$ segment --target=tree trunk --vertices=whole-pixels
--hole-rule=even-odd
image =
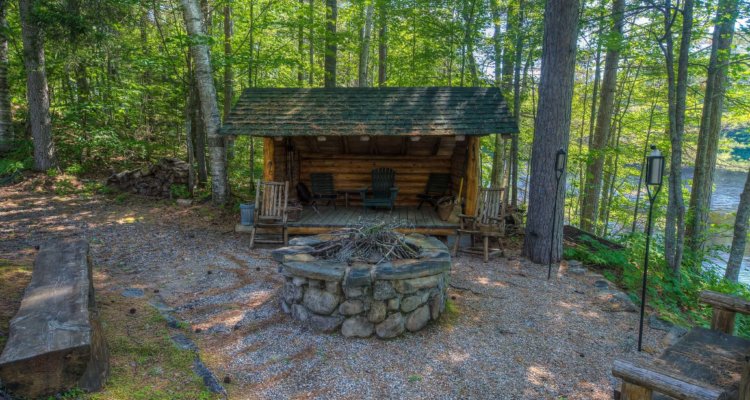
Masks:
[[[650,145],[649,143],[653,125],[654,113],[656,106],[656,99],[653,97],[649,117],[649,121],[643,151],[642,160],[636,192],[636,199],[634,207],[633,220],[631,230],[631,234],[635,232],[638,218],[639,206],[641,196],[644,174],[645,176],[645,163]]]
[[[34,170],[43,171],[57,166],[55,147],[52,137],[49,93],[46,74],[43,35],[42,29],[34,14],[35,0],[20,0],[19,5],[23,42],[23,56],[27,79],[27,92],[29,123],[34,144]]]
[[[309,52],[309,63],[308,84],[311,88],[314,83],[314,28],[313,24],[314,20],[314,0],[309,0],[308,19],[309,28],[308,32]]]
[[[379,18],[378,49],[378,86],[382,87],[386,86],[387,78],[387,18],[388,0],[379,0]]]
[[[218,104],[216,98],[216,91],[213,80],[210,59],[209,46],[199,39],[205,35],[201,21],[201,12],[194,0],[181,0],[187,32],[191,39],[190,51],[193,57],[196,82],[201,105],[202,118],[206,133],[211,156],[210,161],[210,168],[212,180],[212,199],[215,205],[224,205],[228,199],[228,186],[226,170],[226,155],[223,138],[218,133],[220,122]]]
[[[7,34],[8,30],[8,26],[6,18],[8,2],[5,0],[1,0],[0,3],[0,156],[10,150],[14,139],[13,131],[9,84],[8,77],[9,60],[8,57],[8,39]]]
[[[711,197],[719,139],[721,130],[722,109],[727,80],[728,58],[730,53],[738,11],[738,1],[732,0],[720,0],[718,7],[716,17],[703,106],[689,206],[687,231],[688,243],[692,251],[698,253],[702,251],[706,239],[708,219],[711,203]]]
[[[225,59],[224,74],[224,87],[223,118],[226,119],[231,111],[234,93],[233,89],[234,79],[232,53],[232,38],[233,32],[232,9],[228,2],[224,7],[224,55]]]
[[[368,87],[368,71],[370,48],[370,44],[373,21],[373,5],[371,0],[366,6],[364,24],[361,31],[361,45],[359,57],[358,86],[361,87]]]
[[[204,187],[208,181],[208,177],[206,157],[206,138],[204,126],[201,116],[200,100],[195,79],[192,63],[189,67],[190,84],[189,91],[189,115],[190,121],[191,135],[193,143],[194,158],[197,164],[198,182],[198,186]]]
[[[665,258],[676,276],[679,276],[684,245],[685,223],[685,206],[682,191],[682,143],[683,139],[687,88],[689,47],[691,39],[693,18],[693,0],[685,0],[683,10],[683,22],[676,80],[675,80],[672,43],[671,24],[673,20],[671,14],[671,0],[666,0],[664,15],[665,19],[665,38],[667,42],[667,55],[669,106],[670,114],[669,128],[671,148],[669,178],[669,196],[667,210],[665,232]]]
[[[621,42],[623,28],[624,0],[614,0],[612,4],[612,21],[611,38],[607,42],[607,48],[605,60],[604,76],[602,81],[596,125],[593,140],[589,147],[589,158],[587,168],[582,202],[581,223],[581,229],[592,232],[595,228],[601,191],[604,162],[604,153],[610,138],[610,131],[615,93],[617,86],[617,71],[619,62]]]
[[[492,40],[493,44],[494,78],[494,82],[497,87],[502,87],[502,59],[503,49],[502,30],[500,10],[500,0],[490,0],[490,7],[493,29],[493,38]]]
[[[747,179],[739,203],[734,226],[734,232],[730,254],[725,273],[725,277],[729,280],[734,282],[738,281],[742,261],[744,257],[746,244],[748,219],[750,216],[750,170]]]
[[[297,52],[299,62],[297,66],[297,73],[298,87],[303,87],[305,79],[304,78],[304,65],[306,56],[304,52],[304,25],[305,19],[304,15],[303,10],[305,6],[304,0],[299,0],[298,8],[298,26],[297,39],[298,45]]]
[[[520,126],[521,90],[521,62],[524,36],[520,30],[524,23],[525,14],[524,16],[525,5],[524,0],[519,0],[519,6],[517,28],[515,35],[515,48],[514,67],[513,90],[513,113],[514,119]],[[518,134],[512,136],[510,150],[510,162],[509,187],[511,198],[510,204],[514,210],[517,206],[518,188],[518,175],[519,141]]]
[[[560,259],[562,252],[562,235],[565,174],[563,173],[559,188],[556,183],[555,168],[555,160],[558,149],[568,148],[576,53],[579,0],[550,0],[546,4],[544,18],[544,36],[539,93],[539,102],[532,149],[528,215],[523,250],[524,255],[534,262],[543,263]],[[558,205],[553,203],[557,193]],[[553,249],[550,260],[550,247]]]
[[[231,111],[234,94],[233,86],[234,84],[234,78],[232,52],[232,42],[233,31],[232,10],[231,6],[228,2],[224,7],[223,13],[224,19],[224,53],[225,63],[224,68],[223,97],[223,118],[225,121]],[[234,138],[227,138],[226,142],[228,159],[234,159]]]
[[[325,45],[324,68],[324,87],[329,88],[336,87],[337,53],[337,17],[338,13],[337,6],[337,0],[326,0],[326,22]]]

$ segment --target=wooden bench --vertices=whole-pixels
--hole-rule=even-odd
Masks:
[[[612,375],[623,380],[619,395],[621,400],[651,400],[656,392],[677,399],[733,399],[750,400],[750,364],[747,359],[750,354],[750,340],[733,336],[735,313],[750,314],[750,302],[732,296],[708,291],[703,291],[700,296],[700,300],[712,306],[713,310],[711,329],[695,328],[666,350],[659,358],[651,360],[647,363],[615,360],[612,371]]]
[[[90,263],[88,259],[89,244],[83,240],[56,240],[43,244],[35,260],[31,281],[25,292],[18,312],[11,321],[9,337],[0,359],[0,379],[6,390],[15,396],[26,398],[35,398],[47,396],[76,387],[88,391],[99,390],[105,381],[109,370],[108,352],[101,328],[95,302]]]

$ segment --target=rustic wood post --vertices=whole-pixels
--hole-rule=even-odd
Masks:
[[[738,400],[750,400],[750,356],[746,356],[743,370],[740,382]]]
[[[730,310],[714,306],[712,316],[711,329],[732,335],[734,331],[735,321],[735,312]]]
[[[265,181],[275,181],[275,159],[274,161],[275,153],[275,144],[273,138],[269,137],[263,137],[263,154],[264,158],[263,179]]]
[[[479,156],[480,146],[480,137],[476,136],[466,136],[467,143],[466,178],[465,192],[466,194],[465,210],[464,211],[466,215],[474,215],[476,211],[476,206],[480,183],[480,171]]]
[[[620,400],[652,400],[652,390],[648,388],[624,381],[622,383]]]

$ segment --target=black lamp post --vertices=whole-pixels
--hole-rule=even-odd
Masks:
[[[548,273],[547,279],[549,280],[551,276],[552,260],[554,245],[557,209],[558,196],[561,178],[564,173],[566,165],[566,151],[561,148],[556,152],[555,167],[556,181],[552,220],[552,227],[549,256]]]
[[[651,146],[652,151],[646,158],[646,186],[650,204],[649,209],[647,223],[644,266],[642,282],[642,290],[639,327],[638,346],[639,353],[642,348],[643,325],[645,309],[646,299],[647,278],[649,258],[650,242],[652,230],[652,213],[655,200],[662,186],[665,162],[664,156],[657,150],[655,144]]]

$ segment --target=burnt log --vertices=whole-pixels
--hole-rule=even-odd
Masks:
[[[171,186],[177,184],[183,184],[187,185],[189,181],[189,164],[181,160],[174,158],[162,158],[157,163],[150,166],[139,169],[121,172],[111,175],[107,180],[107,185],[118,189],[122,191],[146,196],[159,197],[171,197]]]
[[[109,372],[109,356],[96,308],[88,243],[83,240],[55,240],[43,244],[35,260],[31,281],[25,292],[18,312],[10,323],[9,338],[0,359],[0,380],[7,391],[13,395],[24,398],[36,398],[50,395],[76,387],[89,391],[100,390]]]

